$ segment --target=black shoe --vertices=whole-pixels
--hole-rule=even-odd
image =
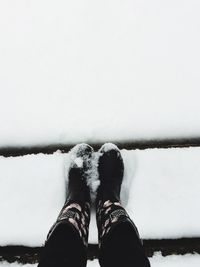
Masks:
[[[73,266],[77,267],[82,266],[86,266],[87,258],[88,233],[90,218],[90,207],[91,203],[90,194],[90,189],[87,183],[87,179],[89,178],[91,166],[91,162],[93,150],[88,144],[81,144],[76,146],[71,150],[69,155],[71,160],[68,178],[68,192],[66,201],[56,221],[50,230],[48,234],[43,253],[40,260],[39,267]]]
[[[113,202],[119,202],[120,200],[120,194],[124,171],[124,165],[122,157],[120,151],[116,145],[107,143],[109,144],[105,144],[100,148],[99,152],[100,154],[98,168],[100,184],[98,189],[97,192],[97,201],[100,200],[104,202],[104,201],[109,200]]]
[[[90,205],[91,207],[90,189],[87,183],[87,179],[89,178],[91,166],[91,162],[93,150],[89,145],[85,144],[79,144],[72,149],[69,154],[71,163],[69,168],[67,196],[66,201],[61,211],[55,224],[49,232],[49,237],[52,231],[56,228],[58,224],[63,223],[68,223],[74,228],[75,232],[78,232],[82,240],[85,247],[87,247],[88,243],[88,234],[90,218]]]
[[[97,221],[99,244],[99,262],[101,267],[117,266],[131,267],[129,266],[150,267],[149,262],[144,253],[138,230],[126,211],[122,206],[120,202],[120,194],[124,171],[124,163],[119,149],[114,144],[106,144],[101,147],[98,167],[99,175],[100,185],[97,191],[96,209],[97,209],[96,217]]]
[[[97,191],[96,206],[96,217],[98,230],[99,248],[104,243],[110,231],[114,226],[120,222],[125,221],[129,219],[128,215],[124,209],[121,205],[120,200],[120,194],[124,171],[124,166],[122,157],[119,149],[113,144],[107,144],[103,145],[99,151],[100,155],[98,168],[100,184]]]
[[[88,181],[90,177],[89,177],[92,166],[91,159],[92,161],[93,148],[90,146],[86,144],[80,144],[78,145],[77,145],[70,151],[71,165],[69,169],[68,182],[68,196],[66,202],[71,202],[82,203],[87,202],[90,204],[91,201],[90,196],[90,189],[88,185]]]

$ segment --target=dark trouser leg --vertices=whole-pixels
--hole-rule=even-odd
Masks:
[[[111,203],[109,200],[104,203],[100,204],[97,215],[97,221],[99,232],[99,242],[100,246],[99,255],[99,260],[101,267],[108,267],[112,266],[119,267],[149,267],[150,265],[148,258],[145,255],[141,241],[139,237],[137,229],[123,207],[121,207],[119,203]]]
[[[86,266],[86,253],[80,238],[69,225],[64,224],[60,224],[55,230],[52,234],[49,239],[46,243],[42,253],[38,267],[68,267],[66,266],[75,267],[79,267]]]
[[[65,204],[56,222],[52,227],[48,235],[40,260],[38,267],[85,267],[87,260],[87,247],[88,231],[90,216],[90,206],[87,202],[82,205],[75,203],[69,203]]]
[[[90,190],[87,184],[88,173],[91,167],[91,160],[93,149],[89,146],[85,144],[81,144],[74,147],[71,151],[70,160],[71,158],[71,163],[68,176],[68,186],[67,190],[68,192],[65,204],[60,213],[55,223],[50,230],[45,245],[38,267],[85,267],[87,258],[88,232],[90,217]]]

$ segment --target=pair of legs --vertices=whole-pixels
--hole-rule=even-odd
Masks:
[[[98,169],[100,184],[98,188],[95,202],[99,244],[99,262],[101,267],[119,266],[130,267],[149,267],[150,265],[148,260],[144,253],[142,245],[136,226],[120,203],[120,193],[124,170],[124,164],[119,150],[116,146],[105,144],[99,151],[100,153],[98,165]],[[55,223],[49,231],[41,258],[38,267],[85,267],[87,262],[88,231],[89,227],[91,202],[90,193],[90,189],[87,182],[91,175],[93,149],[89,146],[85,144],[81,144],[72,149],[72,160],[69,173],[68,191],[66,201]]]

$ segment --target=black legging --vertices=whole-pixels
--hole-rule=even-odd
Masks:
[[[125,222],[118,225],[110,232],[106,240],[102,246],[99,252],[99,261],[101,267],[112,267],[110,266],[119,267],[148,267],[150,266],[148,258],[145,255],[140,241],[137,234],[133,228],[131,224]],[[61,224],[55,229],[53,233],[50,237],[45,245],[38,267],[85,267],[87,262],[87,256],[86,251],[83,245],[79,236],[72,227],[66,224]]]
[[[87,256],[85,248],[83,245],[79,235],[70,225],[63,223],[56,228],[46,243],[43,250],[41,254],[40,261],[38,267],[82,267],[86,266],[87,260]]]
[[[145,255],[141,242],[135,230],[132,225],[128,222],[117,224],[114,228],[109,234],[107,238],[101,248],[99,255],[99,260],[101,267],[112,267],[110,266],[119,267],[151,267],[148,259]]]

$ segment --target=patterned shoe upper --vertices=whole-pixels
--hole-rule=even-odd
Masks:
[[[79,235],[85,247],[89,246],[88,245],[88,236],[90,217],[90,203],[88,202],[83,203],[85,204],[80,205],[80,204],[69,201],[63,207],[57,219],[57,220],[51,228],[48,234],[46,242],[47,242],[53,232],[60,223],[67,223],[67,224],[72,226],[72,227]]]
[[[120,202],[113,202],[109,200],[103,202],[100,200],[97,205],[97,215],[96,213],[97,221],[98,232],[99,242],[99,246],[100,248],[105,239],[107,235],[117,224],[124,222],[129,222],[133,227],[139,239],[140,239],[138,231],[135,225],[131,219],[130,218],[125,209],[121,206]]]

